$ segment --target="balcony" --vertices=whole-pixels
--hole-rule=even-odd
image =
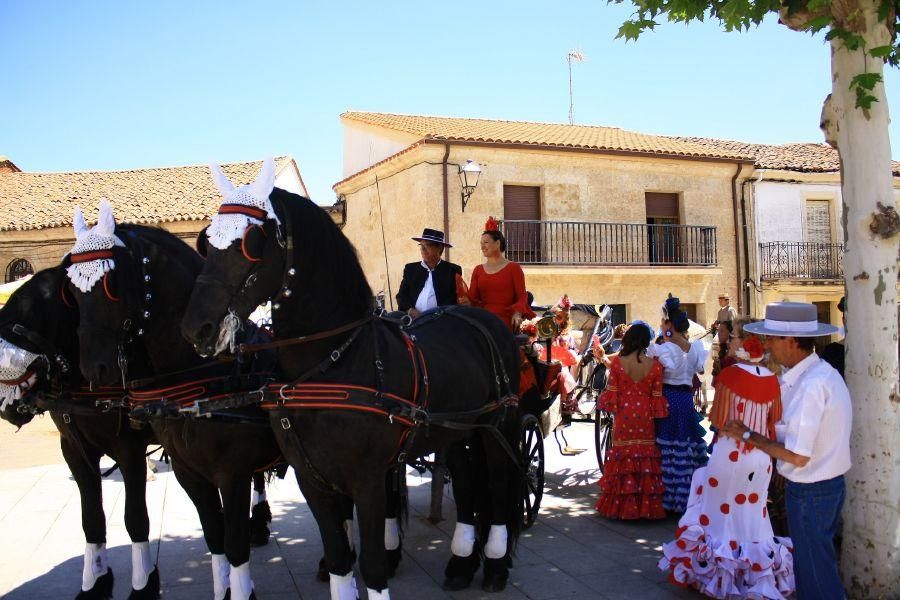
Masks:
[[[630,224],[622,223],[507,220],[500,223],[507,242],[506,257],[523,265],[611,266],[715,266],[717,262],[717,241],[716,226]]]
[[[760,259],[761,279],[765,281],[784,280],[831,281],[844,279],[843,262],[844,244],[835,243],[795,242],[778,241],[760,244]]]

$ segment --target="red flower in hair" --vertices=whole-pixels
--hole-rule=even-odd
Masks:
[[[490,215],[487,221],[486,220],[484,231],[499,231],[499,223]]]
[[[563,310],[567,311],[572,308],[573,304],[571,300],[566,293],[558,300],[557,306]]]
[[[758,359],[764,356],[765,352],[763,344],[759,338],[755,336],[751,336],[742,341],[741,346],[749,355],[752,359]]]
[[[533,337],[537,335],[537,331],[536,326],[533,322],[527,321],[523,321],[520,326],[520,333]]]

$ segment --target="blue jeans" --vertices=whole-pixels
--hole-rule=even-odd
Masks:
[[[785,492],[787,516],[790,534],[794,547],[793,559],[798,598],[802,600],[845,599],[844,588],[839,575],[833,542],[846,491],[844,477],[839,476],[833,479],[812,483],[786,482]]]

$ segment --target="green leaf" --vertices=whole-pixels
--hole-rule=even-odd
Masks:
[[[881,74],[875,73],[862,73],[853,77],[850,84],[850,89],[858,88],[866,91],[870,91],[874,89],[876,85],[882,81],[882,77]]]
[[[889,45],[872,48],[868,52],[869,55],[876,58],[885,58],[891,54],[894,50],[893,46]]]
[[[812,33],[817,33],[822,30],[831,25],[834,19],[829,15],[821,15],[811,19],[805,24],[805,28]]]

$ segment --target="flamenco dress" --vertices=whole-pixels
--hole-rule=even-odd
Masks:
[[[652,344],[648,349],[648,356],[657,357],[663,367],[663,393],[668,405],[668,417],[657,421],[656,440],[661,450],[663,481],[666,489],[662,504],[667,511],[684,512],[690,492],[691,477],[696,469],[705,465],[708,459],[708,450],[704,437],[706,432],[701,423],[703,416],[694,408],[692,383],[694,375],[702,371],[708,353],[700,340],[691,344],[687,353],[674,343]]]
[[[680,520],[675,539],[663,545],[663,557],[659,562],[660,569],[670,571],[670,580],[675,584],[689,586],[710,597],[724,599],[738,598],[779,599],[789,596],[795,591],[791,538],[774,536],[766,505],[767,494],[773,463],[768,455],[750,444],[721,436],[716,442],[707,467],[696,470],[691,485],[691,492],[687,510]],[[739,420],[758,434],[775,439],[774,423],[781,417],[780,387],[776,377],[764,367],[736,364],[725,369],[718,374],[715,401],[711,417],[713,425],[720,426],[730,420]]]
[[[473,271],[468,291],[470,301],[474,305],[489,311],[497,316],[512,330],[512,318],[515,313],[521,314],[524,318],[529,319],[534,317],[534,313],[529,306],[525,286],[524,273],[518,263],[510,262],[496,273],[491,274],[486,271],[482,265],[476,266]]]
[[[664,418],[668,413],[667,404],[661,393],[663,368],[655,359],[648,375],[636,382],[624,371],[619,356],[611,359],[608,384],[598,403],[598,407],[614,415],[613,444],[608,453],[603,476],[599,481],[600,495],[595,507],[605,517],[613,519],[659,519],[667,517],[662,502],[665,488],[663,484],[660,451],[656,444],[654,419]]]

